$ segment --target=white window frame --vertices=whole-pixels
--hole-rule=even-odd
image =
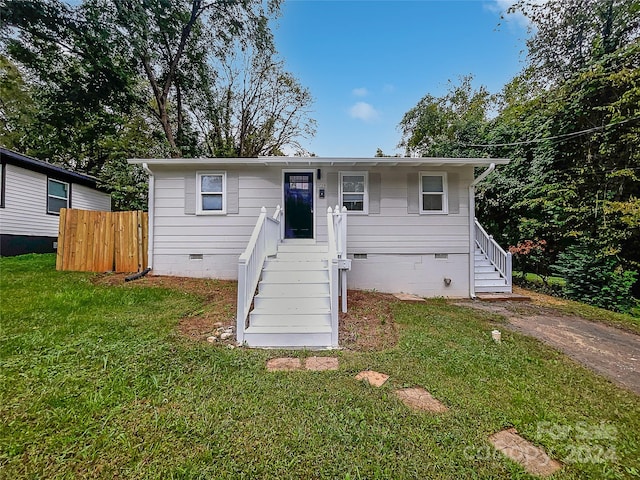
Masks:
[[[368,171],[340,171],[339,174],[339,204],[341,209],[343,205],[343,194],[359,194],[362,192],[343,192],[343,176],[363,176],[364,180],[363,204],[363,211],[351,210],[353,211],[347,210],[347,213],[351,215],[368,215],[369,198],[368,191]]]
[[[66,201],[66,207],[60,207],[63,208],[70,208],[70,201],[71,187],[70,183],[66,182],[53,178],[47,177],[47,193],[46,206],[47,214],[56,215],[60,215],[60,211],[53,211],[49,209],[49,198],[52,198]],[[54,195],[50,193],[49,182],[54,182],[67,186],[66,191],[67,195],[66,198]]]
[[[420,214],[430,215],[431,214],[448,214],[448,191],[447,172],[429,171],[422,171],[419,176],[419,187],[418,185],[420,208]],[[443,192],[423,192],[423,177],[442,177]],[[424,210],[423,194],[427,194],[434,195],[440,193],[442,197],[442,210]]]
[[[226,182],[227,176],[225,171],[204,171],[200,172],[196,172],[196,213],[199,215],[225,215],[227,206],[227,189]],[[201,187],[201,178],[205,176],[222,176],[222,192],[202,192]],[[202,208],[202,199],[203,195],[207,195],[210,194],[222,195],[222,210],[206,210]]]

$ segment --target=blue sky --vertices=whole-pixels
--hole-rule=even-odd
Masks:
[[[301,142],[307,150],[320,156],[333,157],[372,157],[378,147],[388,154],[403,153],[395,147],[400,139],[398,125],[404,113],[414,106],[427,93],[438,97],[447,91],[448,79],[456,82],[460,76],[473,74],[475,86],[485,85],[491,92],[497,92],[522,69],[525,56],[526,24],[519,18],[511,18],[500,25],[500,13],[509,1],[499,0],[284,0],[281,16],[274,27],[276,46],[289,71],[310,90],[315,100],[312,117],[318,122],[315,138]]]

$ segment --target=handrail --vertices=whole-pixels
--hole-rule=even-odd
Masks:
[[[280,219],[282,211],[279,205],[272,217],[267,216],[267,209],[263,206],[245,251],[241,254],[238,260],[238,285],[236,334],[238,343],[243,344],[247,317],[252,303],[266,257],[277,253],[277,247],[281,238]]]
[[[507,285],[512,286],[512,254],[502,249],[498,243],[494,240],[492,236],[488,234],[478,221],[479,220],[475,219],[475,237],[476,243],[480,249],[503,277],[505,278]]]
[[[328,206],[327,213],[327,225],[328,247],[328,266],[331,308],[330,308],[332,331],[332,346],[338,347],[338,293],[339,289],[338,284],[338,263],[337,240],[334,221],[334,216],[332,208]]]

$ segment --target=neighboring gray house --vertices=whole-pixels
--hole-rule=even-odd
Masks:
[[[30,253],[50,253],[56,251],[59,222],[59,212],[61,208],[111,211],[111,195],[99,189],[95,178],[77,173],[0,147],[0,256],[9,256]]]
[[[229,279],[239,279],[238,341],[257,346],[337,346],[337,316],[338,278],[342,279],[342,288],[371,289],[386,292],[406,292],[428,297],[473,297],[478,291],[511,291],[510,258],[484,232],[474,219],[474,167],[484,167],[488,173],[496,166],[508,163],[507,159],[467,158],[338,158],[262,157],[258,158],[130,159],[130,163],[143,164],[150,176],[149,201],[149,262],[154,274]],[[259,295],[252,295],[259,282]],[[249,313],[252,299],[254,310]]]

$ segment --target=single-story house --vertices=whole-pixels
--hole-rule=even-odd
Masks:
[[[95,178],[68,170],[15,152],[4,148],[0,148],[0,255],[9,256],[30,253],[51,253],[56,250],[59,225],[59,212],[61,208],[70,208],[107,211],[111,211],[111,199],[109,194],[99,188]]]
[[[239,280],[238,342],[258,346],[337,346],[337,305],[339,288],[372,289],[384,292],[405,292],[427,297],[473,297],[478,291],[511,291],[510,257],[502,251],[475,220],[474,187],[481,177],[474,178],[474,167],[484,167],[483,179],[496,166],[508,163],[507,159],[475,158],[364,158],[263,157],[255,158],[133,159],[129,162],[142,165],[149,175],[149,263],[154,274]],[[328,328],[310,328],[317,324]]]

